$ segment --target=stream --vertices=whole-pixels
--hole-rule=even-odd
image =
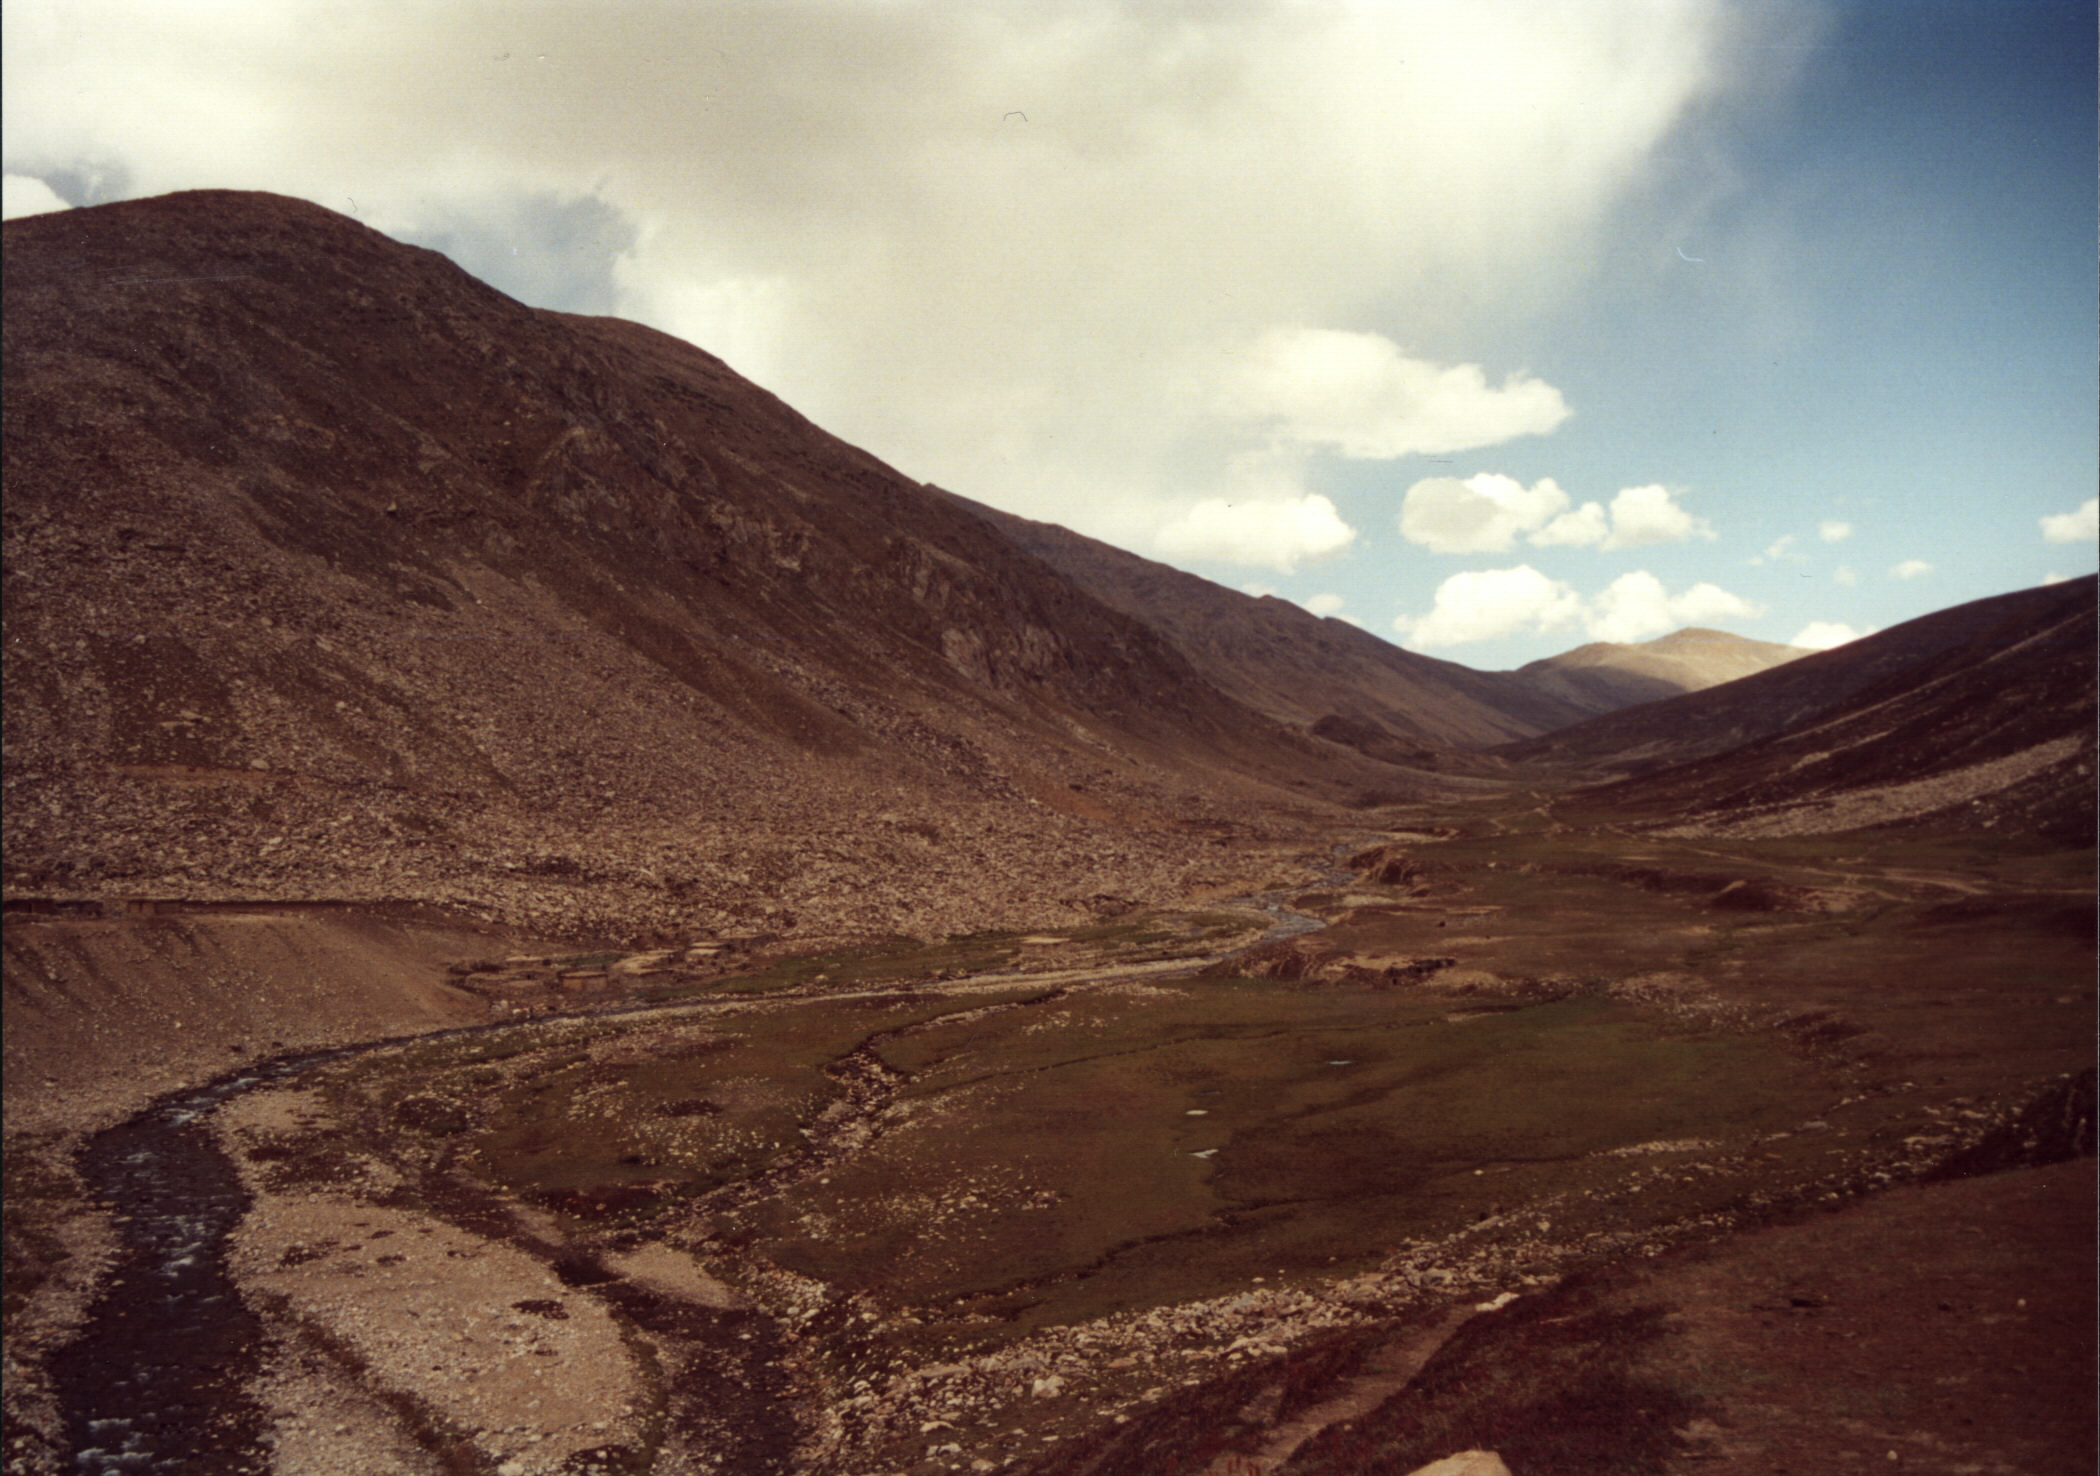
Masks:
[[[226,1100],[256,1087],[274,1085],[322,1065],[399,1041],[377,1041],[274,1059],[162,1098],[126,1122],[90,1138],[76,1163],[92,1194],[112,1206],[122,1250],[77,1339],[53,1355],[48,1366],[64,1417],[66,1443],[80,1476],[244,1476],[272,1469],[267,1417],[249,1390],[264,1353],[264,1326],[234,1286],[227,1264],[227,1237],[250,1207],[251,1197],[205,1119]],[[1285,891],[1238,899],[1274,919],[1271,926],[1245,948],[1318,930],[1326,924],[1287,908]],[[435,1033],[422,1039],[520,1028],[503,1022]],[[611,1013],[644,1012],[668,1007],[648,1005]]]
[[[93,1192],[112,1205],[123,1248],[80,1337],[51,1357],[50,1367],[76,1469],[88,1476],[134,1473],[243,1473],[268,1470],[263,1415],[247,1391],[260,1359],[262,1325],[234,1287],[226,1263],[226,1237],[249,1207],[250,1197],[204,1119],[224,1100],[257,1086],[285,1079],[349,1052],[335,1050],[274,1061],[162,1099],[132,1119],[93,1137],[79,1155],[78,1168]]]

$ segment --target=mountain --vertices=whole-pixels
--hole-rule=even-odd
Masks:
[[[1689,627],[1651,641],[1634,644],[1596,642],[1519,667],[1516,673],[1537,689],[1557,695],[1591,716],[1697,691],[1750,676],[1810,654],[1806,648],[1754,640],[1715,630]]]
[[[1723,685],[1605,714],[1543,735],[1501,746],[1495,753],[1517,763],[1629,776],[1724,752],[1806,723],[1829,707],[1919,664],[1977,642],[2015,644],[2091,600],[2092,578],[1986,598],[1926,615],[1845,645],[1808,655]]]
[[[700,349],[637,325],[528,309],[428,253],[303,201],[213,190],[21,219],[5,225],[6,882],[10,895],[420,898],[540,927],[679,930],[737,922],[798,929],[929,930],[1077,914],[1183,888],[1212,864],[1209,837],[1272,806],[1395,783],[1392,767],[1280,726],[1218,689],[1148,626],[1088,594],[970,511],[822,431]]]
[[[2087,578],[1986,600],[1907,623],[1811,660],[1865,679],[1806,719],[1749,744],[1581,794],[1577,807],[1673,821],[1707,834],[1750,835],[1814,834],[1896,823],[1931,821],[2090,846],[2095,839],[2096,579]],[[1660,708],[1675,707],[1677,723],[1702,705],[1737,707],[1743,688],[1774,688],[1791,667],[1644,710],[1653,723]]]
[[[1532,736],[1576,721],[1598,709],[1519,674],[1482,672],[1404,650],[1340,620],[1319,617],[1275,596],[1252,597],[1064,529],[953,497],[1102,601],[1154,628],[1215,686],[1281,722],[1405,762],[1430,762],[1438,749],[1484,747]]]

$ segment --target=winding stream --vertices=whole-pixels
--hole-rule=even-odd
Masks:
[[[77,1165],[91,1192],[111,1206],[123,1248],[78,1338],[50,1358],[74,1469],[84,1476],[243,1476],[272,1469],[267,1420],[248,1389],[263,1362],[264,1327],[231,1280],[226,1241],[252,1200],[205,1119],[223,1103],[256,1087],[275,1085],[325,1064],[401,1042],[376,1041],[274,1059],[162,1098],[128,1121],[94,1136],[81,1151]],[[1322,920],[1288,910],[1283,891],[1239,899],[1274,919],[1258,938],[1224,954],[1189,960],[1192,969],[1257,945],[1322,929]],[[420,1040],[520,1029],[513,1021],[431,1033]],[[693,1009],[692,1000],[615,1011],[620,1014]],[[809,995],[808,1003],[837,997],[835,992]]]
[[[125,1473],[242,1473],[268,1470],[262,1413],[246,1391],[260,1359],[262,1325],[234,1287],[226,1263],[226,1237],[246,1212],[251,1198],[204,1120],[222,1101],[256,1086],[279,1081],[349,1052],[337,1050],[278,1060],[162,1099],[132,1119],[89,1140],[77,1163],[90,1189],[113,1206],[123,1250],[79,1338],[53,1356],[50,1365],[76,1470],[91,1476]]]

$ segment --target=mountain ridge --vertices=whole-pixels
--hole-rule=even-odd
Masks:
[[[1748,742],[1580,794],[1571,808],[1663,816],[1702,833],[1745,836],[1829,833],[1872,826],[1929,822],[2037,835],[2067,846],[2092,846],[2095,834],[2096,579],[2090,576],[1937,612],[1826,654],[1833,669],[1852,665],[1850,688],[1806,717]],[[1685,712],[1722,695],[1714,689],[1681,699]],[[1776,670],[1744,685],[1775,685]]]
[[[749,920],[882,930],[1088,913],[1091,898],[1161,895],[1206,874],[1208,833],[1397,781],[1388,765],[1284,729],[1213,689],[1154,631],[1092,598],[971,515],[819,428],[700,349],[638,325],[528,309],[428,253],[306,202],[234,192],[197,192],[8,222],[6,349],[8,782],[35,802],[8,806],[9,891],[418,896],[543,927],[663,928]]]
[[[1723,684],[1811,654],[1806,648],[1754,640],[1727,632],[1691,626],[1641,643],[1594,642],[1518,667],[1517,674],[1595,715]]]
[[[1715,755],[1773,736],[1916,664],[2000,632],[2017,631],[2023,622],[2047,621],[2055,607],[2089,598],[2093,575],[2080,580],[1991,596],[1930,613],[1844,645],[1809,654],[1729,683],[1594,717],[1565,728],[1498,747],[1495,753],[1516,763],[1626,776]]]
[[[1422,748],[1479,747],[1529,736],[1579,719],[1587,710],[1504,673],[1484,672],[1402,649],[1341,621],[1322,618],[1275,596],[1252,597],[1049,523],[1031,520],[945,493],[990,520],[1026,549],[1049,562],[1107,603],[1154,625],[1217,685],[1281,721],[1308,728],[1330,715],[1383,727],[1393,739]]]

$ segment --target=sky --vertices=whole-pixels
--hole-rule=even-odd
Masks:
[[[1025,6],[944,0],[12,0],[0,13],[7,216],[211,186],[306,197],[453,260],[529,304],[634,318],[694,342],[906,474],[1480,669],[1504,669],[1593,640],[1642,641],[1690,624],[1820,648],[1946,606],[2095,569],[2100,341],[2096,341],[2096,20],[2092,0],[1037,0]]]

